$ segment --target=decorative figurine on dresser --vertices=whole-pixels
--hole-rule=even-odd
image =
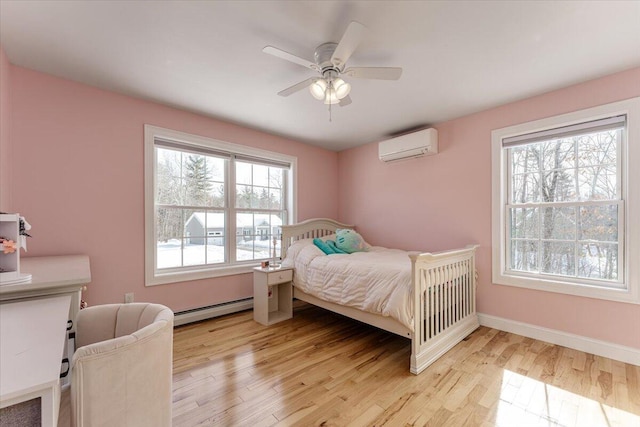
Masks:
[[[0,213],[0,285],[13,284],[29,282],[31,279],[31,274],[21,274],[20,267],[20,249],[27,250],[26,238],[31,236],[26,232],[32,228],[29,223],[19,214]]]

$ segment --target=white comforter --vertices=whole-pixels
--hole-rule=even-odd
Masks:
[[[372,246],[368,252],[358,252],[351,254],[338,254],[326,255],[308,239],[295,242],[288,250],[282,266],[295,267],[293,285],[307,293],[323,300],[394,318],[409,329],[413,330],[411,271],[409,252]]]

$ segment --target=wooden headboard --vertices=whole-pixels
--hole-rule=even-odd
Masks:
[[[281,258],[284,259],[288,247],[296,241],[302,239],[321,237],[335,233],[335,229],[344,228],[355,229],[355,226],[341,223],[331,219],[323,218],[312,218],[293,225],[283,225],[282,228],[281,254]]]

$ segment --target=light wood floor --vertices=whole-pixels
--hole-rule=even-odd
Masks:
[[[446,426],[640,426],[640,367],[484,327],[480,328],[418,376],[409,374],[410,341],[305,304],[296,307],[293,319],[268,327],[255,323],[249,311],[176,328],[174,332],[174,363],[173,424],[178,427],[202,425],[221,426],[398,426],[417,425]]]

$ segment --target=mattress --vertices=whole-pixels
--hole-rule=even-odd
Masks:
[[[311,239],[298,240],[288,248],[286,257],[283,261],[283,266],[294,268],[293,285],[304,292],[320,299],[372,313],[393,318],[409,329],[413,331],[411,263],[409,256],[410,252],[374,246],[367,252],[358,252],[351,254],[338,254],[326,255],[314,245]]]

